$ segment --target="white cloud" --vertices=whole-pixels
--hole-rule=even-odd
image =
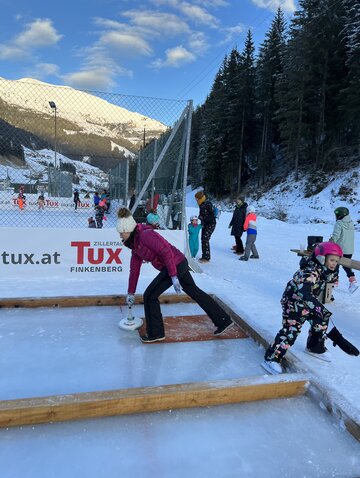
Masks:
[[[99,90],[107,90],[115,86],[116,86],[116,78],[120,76],[132,76],[132,71],[118,65],[108,54],[107,50],[98,45],[94,45],[77,52],[77,55],[84,58],[81,66],[78,71],[75,71],[62,76],[64,82],[76,88],[82,89]]]
[[[198,6],[185,2],[180,2],[178,6],[179,10],[185,15],[193,21],[203,24],[207,25],[209,27],[218,27],[219,21],[214,16],[210,14],[204,9]]]
[[[295,0],[251,0],[253,4],[259,7],[259,8],[263,8],[275,11],[280,7],[281,7],[283,11],[290,13],[294,12],[296,9]]]
[[[47,19],[38,19],[33,22],[27,24],[25,29],[19,34],[6,43],[0,44],[0,60],[16,60],[29,59],[35,49],[55,45],[62,37],[62,35],[58,34],[56,30],[53,26],[51,20]]]
[[[178,68],[188,63],[194,62],[196,59],[195,55],[180,45],[174,48],[166,50],[166,59],[164,60],[158,59],[153,62],[152,65],[153,68],[158,69],[167,67],[171,67]]]
[[[27,52],[23,50],[25,49],[20,48],[15,45],[0,44],[0,60],[19,60],[23,59],[27,57]]]
[[[247,29],[249,28],[242,24],[237,25],[233,27],[229,27],[224,29],[223,30],[225,34],[225,38],[220,43],[221,45],[225,44],[234,43],[234,40],[238,39],[240,35],[242,35],[245,31],[249,30]]]
[[[99,67],[97,68],[92,68],[86,69],[86,68],[76,72],[73,72],[63,76],[65,83],[75,88],[81,89],[92,90],[107,90],[112,87],[114,87],[116,83],[114,79],[120,72],[121,69],[118,66],[115,70],[113,67],[110,71],[107,67]]]
[[[99,45],[109,48],[113,53],[118,54],[129,56],[141,55],[142,56],[148,56],[152,54],[152,50],[148,43],[145,40],[138,36],[130,34],[115,31],[111,31],[106,33],[102,35],[99,41]]]
[[[197,4],[198,3],[203,5],[206,7],[225,7],[231,4],[229,2],[225,0],[198,0]]]
[[[209,45],[203,32],[193,32],[190,36],[188,40],[188,43],[190,50],[199,55],[203,54],[209,49]]]
[[[26,29],[15,38],[14,42],[16,45],[25,49],[50,46],[57,43],[62,37],[62,35],[59,35],[54,27],[53,27],[51,19],[38,19],[33,22],[26,25]]]
[[[59,66],[55,64],[51,63],[38,63],[26,73],[26,77],[27,76],[38,79],[42,79],[50,75],[53,76],[59,76]]]

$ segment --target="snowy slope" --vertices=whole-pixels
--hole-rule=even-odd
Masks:
[[[54,165],[55,161],[55,154],[53,150],[46,149],[35,151],[23,146],[26,167],[16,167],[0,165],[0,181],[9,178],[12,183],[34,184],[39,179],[46,183],[48,174],[48,164]],[[90,184],[97,185],[102,189],[106,188],[108,183],[108,176],[100,169],[85,162],[71,159],[60,153],[57,153],[57,160],[58,164],[72,164],[76,169],[76,174],[79,178],[79,183],[72,186],[86,191],[91,190]]]
[[[135,143],[139,141],[137,135],[143,132],[144,128],[149,131],[156,131],[160,133],[166,131],[166,126],[159,122],[148,117],[113,104],[94,95],[65,86],[56,86],[33,79],[27,78],[16,80],[6,80],[0,77],[0,98],[10,105],[27,110],[32,110],[45,115],[50,115],[49,99],[55,102],[57,106],[57,118],[63,118],[72,122],[80,129],[82,133],[102,135],[118,139],[120,130],[126,129],[126,136],[130,141],[133,135]],[[70,135],[76,133],[69,130],[65,133]]]
[[[306,186],[307,178],[303,178],[296,183],[292,174],[284,181],[264,194],[258,201],[252,199],[253,204],[255,204],[259,213],[270,218],[275,217],[279,217],[281,213],[285,213],[287,217],[287,222],[296,223],[300,222],[307,223],[333,222],[335,208],[341,206],[348,207],[355,223],[358,223],[360,208],[360,184],[359,169],[355,168],[346,172],[342,172],[327,176],[328,185],[324,189],[316,194],[306,198]]]

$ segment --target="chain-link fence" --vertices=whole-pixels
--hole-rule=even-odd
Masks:
[[[160,153],[166,138],[176,129],[175,142],[170,146],[172,160],[165,159],[158,173],[168,185],[162,186],[157,175],[154,180],[156,187],[168,194],[174,179],[165,178],[166,173],[174,176],[176,156],[183,158],[178,176],[184,172],[184,151],[186,141],[177,139],[177,135],[186,134],[176,126],[188,107],[188,102],[116,94],[80,91],[67,87],[57,87],[34,80],[21,80],[13,81],[0,79],[0,226],[53,227],[88,227],[90,215],[107,227],[115,225],[117,204],[126,204],[136,189],[137,199],[145,176],[137,183],[137,161],[143,169],[147,161],[147,149],[157,141]],[[101,222],[105,216],[109,220]],[[177,187],[182,184],[180,179]]]

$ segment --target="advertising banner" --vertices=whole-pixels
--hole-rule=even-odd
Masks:
[[[97,230],[87,228],[79,229],[17,228],[1,227],[0,268],[2,277],[25,279],[30,279],[35,276],[44,278],[48,277],[79,278],[83,280],[88,277],[93,280],[95,276],[106,277],[110,274],[123,274],[128,277],[131,251],[122,245],[120,238],[115,228]],[[184,252],[185,242],[184,231],[160,230],[158,232],[177,248]],[[153,267],[148,264],[144,264],[142,274]]]

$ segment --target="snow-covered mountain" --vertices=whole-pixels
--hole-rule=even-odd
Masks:
[[[119,103],[132,100],[131,107],[141,109],[141,99],[108,94],[105,99],[90,93],[63,86],[56,86],[32,79],[8,80],[0,78],[0,119],[4,127],[0,126],[0,138],[10,144],[0,144],[0,155],[9,155],[9,149],[20,149],[23,145],[32,146],[35,151],[45,147],[55,149],[55,135],[57,150],[67,156],[81,160],[84,156],[88,156],[91,163],[107,170],[120,160],[133,157],[143,143],[146,131],[146,141],[159,137],[168,128],[163,123],[135,111],[131,111],[114,103]],[[7,130],[2,132],[3,127]],[[11,127],[13,131],[9,134]]]
[[[110,137],[119,139],[119,133],[123,133],[123,138],[136,145],[142,137],[144,128],[148,131],[160,133],[166,131],[166,126],[159,122],[146,116],[133,112],[86,92],[77,90],[67,86],[55,86],[38,80],[27,78],[16,80],[7,80],[0,77],[0,97],[4,102],[22,109],[35,111],[42,114],[51,116],[52,112],[48,101],[53,101],[57,108],[58,119],[62,118],[76,124],[83,133],[101,135],[105,134]],[[66,134],[71,134],[72,130],[68,130]]]

